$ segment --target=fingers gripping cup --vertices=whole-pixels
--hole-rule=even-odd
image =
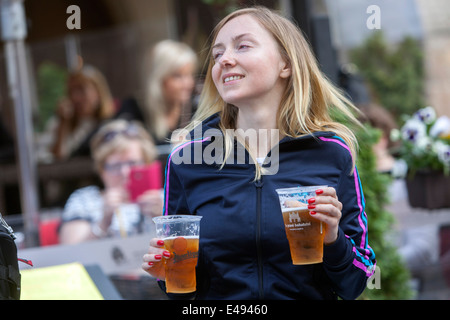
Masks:
[[[309,214],[308,205],[308,199],[314,197],[316,190],[325,188],[327,186],[312,186],[308,187],[300,187],[280,189],[276,189],[278,194],[287,238],[289,243],[291,256],[294,265],[301,265],[319,263],[323,261],[323,246],[324,232],[325,225],[320,221],[314,218]]]
[[[164,241],[165,249],[171,253],[170,259],[165,260],[166,291],[172,293],[187,293],[196,291],[196,274],[195,270],[198,258],[200,222],[202,216],[180,215],[171,215],[167,216],[160,216],[152,218],[156,226],[156,236]]]

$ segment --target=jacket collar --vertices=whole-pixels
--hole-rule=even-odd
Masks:
[[[320,137],[332,137],[336,135],[334,132],[330,131],[318,131],[316,132],[311,133],[313,134],[308,134],[297,137],[285,137],[280,141],[280,145],[282,143],[287,143],[293,141],[299,141],[303,140],[316,139]],[[203,133],[210,129],[214,129],[218,130],[219,128],[220,116],[220,112],[219,112],[212,115],[203,121],[202,126],[202,131]]]

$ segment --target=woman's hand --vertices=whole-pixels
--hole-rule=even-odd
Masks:
[[[68,98],[64,98],[59,101],[59,102],[56,109],[56,114],[59,118],[61,120],[67,120],[65,121],[71,120],[74,116],[74,107],[70,100]]]
[[[150,217],[162,216],[163,204],[163,199],[159,190],[149,190],[144,193],[137,198],[137,202],[143,215]]]
[[[99,222],[99,226],[102,230],[107,231],[112,221],[113,216],[115,212],[120,206],[122,204],[128,202],[128,196],[126,192],[123,188],[106,188],[103,193],[103,201],[104,205],[103,210],[103,217]]]
[[[147,254],[143,255],[143,260],[142,269],[147,272],[154,277],[161,280],[165,280],[165,272],[163,258],[170,258],[170,252],[164,249],[164,240],[154,238],[150,241],[150,245]]]
[[[316,197],[308,199],[308,208],[310,211],[311,216],[325,223],[327,226],[325,229],[324,244],[329,245],[336,241],[338,234],[338,228],[339,224],[342,214],[341,212],[343,207],[341,202],[339,202],[335,189],[331,187],[327,187],[322,189],[316,190]]]

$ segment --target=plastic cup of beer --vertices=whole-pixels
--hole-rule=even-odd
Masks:
[[[309,186],[307,187],[296,187],[292,188],[276,189],[280,200],[280,203],[286,234],[289,244],[292,261],[294,265],[303,265],[319,263],[323,262],[323,242],[325,230],[325,224],[311,216],[308,209],[308,199],[314,197],[316,190],[325,188],[327,186]]]
[[[153,220],[156,226],[156,234],[157,238],[164,240],[164,248],[171,253],[170,259],[164,259],[165,266],[166,284],[166,291],[169,293],[188,293],[196,291],[196,268],[198,257],[200,224],[201,216],[185,215],[170,215],[154,217]]]

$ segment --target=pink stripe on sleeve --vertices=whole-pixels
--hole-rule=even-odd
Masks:
[[[360,188],[358,178],[356,174],[354,174],[355,188],[357,196],[357,202],[360,210],[360,214],[358,215],[358,219],[361,229],[362,227],[363,233],[361,239],[360,248],[365,249],[365,241],[367,229],[363,221],[361,216],[363,213],[363,209],[361,197]],[[338,144],[347,150],[350,154],[353,160],[353,156],[350,149],[346,144],[339,140],[326,138],[322,137],[318,137],[323,141],[328,142],[333,142]]]
[[[168,204],[169,186],[170,164],[173,154],[184,148],[184,147],[193,143],[198,143],[198,142],[202,143],[208,140],[210,140],[210,136],[200,140],[193,140],[180,145],[173,150],[170,154],[167,163],[166,181],[165,186],[165,206],[164,215],[167,215]]]

